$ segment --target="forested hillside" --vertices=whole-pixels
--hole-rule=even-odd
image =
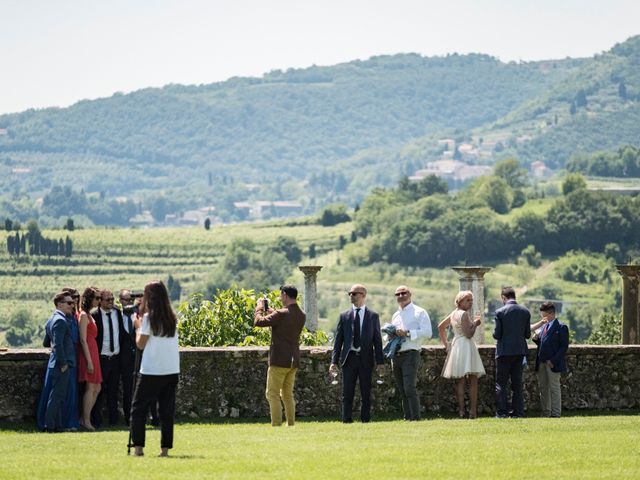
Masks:
[[[239,185],[244,182],[262,184],[259,194],[268,199],[303,198],[310,207],[338,199],[358,200],[375,184],[390,184],[406,172],[395,165],[401,146],[412,139],[456,129],[463,131],[497,120],[526,100],[537,96],[570,75],[582,61],[573,60],[539,63],[504,63],[485,55],[454,55],[430,58],[407,54],[380,57],[333,66],[271,72],[260,78],[235,78],[216,84],[196,86],[171,85],[161,89],[148,89],[93,101],[83,101],[64,109],[33,110],[0,117],[0,185],[5,192],[27,191],[31,195],[46,194],[51,185],[68,185],[109,196],[165,192],[172,196],[224,206],[248,196]],[[358,168],[357,182],[351,186],[354,165]]]
[[[68,212],[101,223],[97,211],[107,210],[104,223],[127,224],[129,218],[144,209],[155,209],[154,217],[210,205],[223,220],[242,219],[233,202],[259,200],[296,200],[302,204],[302,213],[314,213],[320,206],[339,201],[355,205],[375,186],[389,186],[444,154],[439,138],[451,138],[456,148],[465,142],[485,152],[465,162],[488,163],[514,155],[525,165],[539,159],[552,168],[562,168],[575,153],[581,155],[640,144],[640,35],[590,59],[570,59],[506,64],[486,55],[477,54],[427,58],[412,53],[379,57],[332,66],[271,72],[260,78],[233,78],[225,82],[195,86],[171,85],[77,104],[65,109],[32,110],[0,117],[0,214],[23,221],[33,217],[59,218],[60,191],[73,186],[67,198],[78,195],[86,210]],[[33,203],[40,196],[45,202]]]
[[[593,58],[568,78],[553,87],[546,93],[534,101],[526,103],[514,112],[495,124],[492,128],[497,131],[507,131],[513,136],[529,136],[529,141],[520,142],[509,154],[514,153],[524,161],[542,160],[553,168],[562,168],[574,154],[591,153],[602,150],[612,150],[628,144],[640,146],[640,36],[636,36]]]

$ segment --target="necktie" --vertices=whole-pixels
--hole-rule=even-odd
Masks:
[[[546,323],[543,329],[542,336],[546,336],[549,329],[550,325],[548,322],[547,325]]]
[[[360,348],[360,322],[359,313],[361,309],[360,308],[356,308],[354,318],[354,332],[353,345],[355,349]]]
[[[109,330],[109,347],[111,352],[114,352],[114,335],[112,322],[111,317],[111,312],[106,312],[107,318],[108,318]]]

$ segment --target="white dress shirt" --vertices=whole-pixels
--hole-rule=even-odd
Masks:
[[[409,334],[402,343],[399,351],[416,350],[420,350],[422,346],[421,338],[432,338],[432,329],[430,320],[427,311],[411,302],[403,308],[400,308],[392,317],[391,322],[397,329],[408,330]]]
[[[117,311],[114,309],[110,310],[111,320],[113,331],[113,336],[114,350],[112,353],[110,349],[109,324],[109,319],[105,310],[100,309],[103,329],[103,339],[101,347],[100,354],[108,356],[120,354],[119,329]]]
[[[359,318],[360,328],[360,338],[362,338],[363,326],[364,315],[365,305],[359,307],[352,306],[352,310],[355,316],[355,312],[357,308],[361,309],[360,310],[358,314]],[[353,345],[353,341],[355,333],[355,323],[354,326],[352,338],[351,350],[357,352],[358,352],[362,349],[360,347],[356,348]]]

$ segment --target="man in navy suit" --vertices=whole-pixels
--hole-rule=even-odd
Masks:
[[[559,418],[561,414],[561,394],[560,379],[561,373],[567,370],[565,356],[569,343],[569,328],[556,317],[555,305],[551,302],[545,302],[540,306],[541,321],[531,326],[535,333],[532,340],[538,345],[535,368],[537,373],[540,393],[542,416]]]
[[[528,351],[526,339],[531,337],[530,321],[531,315],[527,309],[516,302],[516,295],[513,287],[507,286],[502,288],[501,295],[504,306],[497,310],[495,314],[495,328],[492,336],[497,340],[496,351],[496,405],[498,418],[505,418],[510,415],[515,418],[524,416],[524,406],[522,382],[523,360]],[[509,380],[511,381],[512,399],[511,412],[508,407],[508,392],[507,388]]]
[[[44,427],[49,432],[61,432],[63,428],[63,406],[69,386],[70,379],[70,370],[75,366],[76,358],[75,350],[71,336],[71,331],[66,317],[72,314],[75,302],[69,293],[63,292],[56,295],[54,299],[56,310],[46,323],[46,337],[50,339],[51,351],[48,366],[48,374],[51,379],[51,389],[47,401]]]
[[[363,423],[369,422],[371,417],[371,393],[372,373],[374,368],[378,368],[384,363],[383,356],[379,314],[365,306],[365,302],[367,291],[363,285],[357,284],[352,286],[348,293],[353,307],[341,314],[337,326],[330,368],[330,372],[336,372],[339,364],[343,372],[342,399],[342,422],[347,423],[353,423],[352,412],[356,382],[360,384],[361,402],[360,418]]]

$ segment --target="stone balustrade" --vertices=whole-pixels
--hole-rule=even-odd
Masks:
[[[268,408],[264,395],[268,349],[264,347],[228,347],[224,348],[181,348],[181,375],[177,400],[177,411],[180,416],[195,418],[228,417],[268,417]],[[601,346],[583,345],[571,345],[567,355],[569,372],[562,377],[563,408],[568,409],[640,409],[640,345]],[[34,421],[36,406],[42,385],[48,356],[44,349],[32,350],[12,350],[0,353],[0,420]],[[302,352],[301,367],[298,373],[295,392],[298,416],[319,416],[340,417],[340,385],[332,386],[327,373],[330,360],[330,349],[326,347],[305,347]],[[445,358],[444,348],[437,346],[425,346],[422,351],[422,365],[419,371],[419,389],[425,415],[448,415],[455,413],[454,381],[441,378],[440,374]],[[494,346],[480,346],[479,351],[488,374],[479,383],[479,414],[490,415],[494,413]],[[386,371],[382,385],[373,384],[373,412],[400,416],[399,398],[394,385],[391,373]],[[524,375],[526,406],[533,416],[538,408],[538,390],[534,370],[535,350],[532,345],[528,357],[529,366]]]

